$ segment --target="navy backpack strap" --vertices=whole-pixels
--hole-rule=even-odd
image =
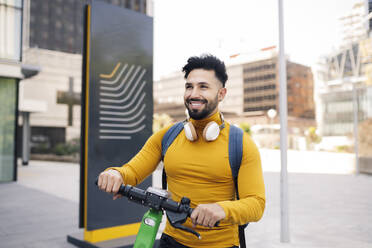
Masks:
[[[243,130],[233,125],[230,125],[229,138],[229,160],[233,178],[237,193],[237,198],[239,199],[238,191],[237,186],[237,179],[242,159],[243,151]]]
[[[162,141],[162,150],[161,159],[163,160],[166,153],[169,147],[172,143],[174,140],[183,129],[183,122],[179,122],[175,124],[164,134]]]
[[[169,147],[172,143],[174,140],[183,129],[183,123],[181,122],[179,122],[175,124],[164,134],[162,141],[162,149],[161,158],[163,162],[164,158],[164,157]],[[167,182],[165,169],[163,166],[162,179],[162,187],[163,189],[167,189]]]
[[[233,125],[230,125],[229,140],[229,160],[235,187],[237,200],[239,200],[238,181],[237,183],[238,175],[242,159],[243,151],[243,130]],[[244,229],[249,224],[244,224],[246,225],[239,225],[239,236],[240,246],[241,248],[245,248],[246,246]]]

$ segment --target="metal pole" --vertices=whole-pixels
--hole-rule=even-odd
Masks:
[[[29,119],[30,113],[28,112],[23,112],[23,125],[22,129],[23,133],[22,142],[22,165],[28,165],[29,161],[30,151],[30,124]]]
[[[284,39],[283,16],[283,5],[282,0],[278,0],[279,18],[279,83],[280,87],[279,98],[280,125],[280,140],[281,162],[281,176],[280,180],[281,190],[280,195],[281,199],[280,203],[281,207],[281,229],[280,238],[281,242],[287,243],[290,241],[289,228],[288,198],[288,184],[287,161],[287,87],[286,64],[284,48]]]
[[[356,87],[354,82],[353,85],[353,122],[354,138],[354,142],[355,160],[355,166],[356,164],[355,170],[355,174],[358,175],[359,175],[360,172],[358,154],[358,105],[357,92]]]

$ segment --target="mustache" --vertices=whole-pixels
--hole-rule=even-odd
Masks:
[[[209,102],[208,101],[204,99],[200,99],[190,98],[185,101],[188,103],[190,103],[192,101],[199,101],[205,103]]]

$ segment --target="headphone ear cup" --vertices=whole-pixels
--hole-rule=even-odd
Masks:
[[[198,138],[195,128],[190,122],[187,122],[184,126],[185,135],[188,140],[193,141],[197,140]]]
[[[212,121],[207,124],[203,131],[203,136],[204,140],[208,141],[212,141],[216,140],[219,135],[220,131],[220,127],[219,126],[216,122]]]

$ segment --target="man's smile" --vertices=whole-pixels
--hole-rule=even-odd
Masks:
[[[190,108],[193,109],[201,109],[207,101],[205,100],[201,100],[191,99],[193,100],[188,100],[187,102]]]

